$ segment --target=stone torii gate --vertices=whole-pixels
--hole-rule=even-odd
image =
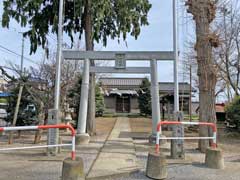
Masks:
[[[151,74],[151,85],[152,107],[152,137],[156,137],[156,128],[159,121],[161,121],[160,110],[159,93],[157,62],[158,60],[165,61],[174,60],[174,52],[170,51],[116,51],[87,51],[67,50],[63,50],[63,59],[68,60],[83,60],[84,62],[83,78],[82,80],[81,93],[80,106],[78,124],[78,128],[76,140],[76,144],[80,144],[81,142],[85,142],[89,140],[89,136],[86,132],[87,113],[88,103],[89,79],[89,72],[100,73],[115,73],[138,74]],[[115,67],[103,66],[98,67],[94,66],[90,66],[90,60],[111,60],[109,61],[115,60]],[[126,67],[126,61],[150,61],[150,67]]]

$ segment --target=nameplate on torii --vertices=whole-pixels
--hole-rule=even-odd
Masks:
[[[123,54],[117,53],[115,56],[115,69],[126,69],[126,63],[125,54]]]

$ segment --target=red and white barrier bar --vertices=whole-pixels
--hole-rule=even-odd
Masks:
[[[69,129],[71,131],[72,137],[72,143],[70,144],[66,144],[48,145],[38,146],[20,147],[8,148],[0,149],[0,151],[14,150],[27,149],[33,149],[37,148],[52,147],[68,146],[72,146],[72,150],[71,155],[72,160],[75,160],[76,156],[75,141],[75,136],[76,134],[74,128],[70,125],[65,125],[61,124],[59,125],[49,125],[31,126],[27,126],[9,127],[0,127],[0,132],[3,131],[9,131],[26,130],[30,130],[47,129],[52,129],[50,128],[59,129]]]
[[[211,145],[211,147],[216,148],[217,146],[216,140],[217,136],[217,128],[215,123],[201,122],[188,122],[170,121],[162,121],[158,123],[157,128],[156,141],[156,145],[155,150],[156,148],[156,153],[159,153],[159,140],[162,139],[170,140],[175,139],[199,139],[212,139],[213,141]],[[161,126],[163,125],[192,125],[207,126],[211,127],[213,131],[213,136],[211,137],[160,137]]]

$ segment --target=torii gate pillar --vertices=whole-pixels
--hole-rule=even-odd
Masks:
[[[159,90],[158,78],[157,71],[157,61],[156,59],[152,59],[150,65],[151,63],[151,87],[152,105],[152,134],[151,139],[156,137],[156,129],[157,125],[161,120],[160,111],[160,107]]]
[[[90,137],[86,132],[87,114],[88,103],[89,85],[89,72],[90,66],[89,59],[85,59],[84,62],[83,76],[82,81],[81,88],[80,105],[79,109],[77,130],[76,141],[76,145],[84,144],[88,144],[90,139]]]

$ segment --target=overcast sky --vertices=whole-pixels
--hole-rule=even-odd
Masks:
[[[127,47],[125,42],[121,42],[121,44],[118,44],[117,40],[109,40],[107,47],[102,47],[102,44],[95,45],[96,49],[105,50],[115,50],[119,51],[123,50],[136,51],[168,51],[172,50],[173,45],[172,41],[172,0],[150,0],[152,7],[149,14],[149,20],[150,26],[142,27],[141,34],[137,40],[129,36],[127,40]],[[19,32],[25,31],[15,22],[11,21],[9,30],[1,27],[0,28],[0,45],[9,49],[21,55],[21,47],[22,37]],[[180,45],[180,51],[183,47],[183,40],[186,40],[186,36],[192,33],[188,31],[189,25],[186,19],[187,14],[180,3],[178,6],[179,33]],[[158,73],[159,81],[164,82],[173,81],[173,62],[158,62]],[[20,57],[8,52],[2,48],[0,48],[0,65],[6,65],[7,61],[10,61],[16,64],[20,64]],[[29,55],[30,44],[28,39],[25,40],[24,56],[36,62],[40,61],[43,57],[43,50],[39,49],[34,55]],[[52,48],[56,47],[56,35],[50,35],[49,40]],[[25,67],[33,66],[35,64],[25,59],[24,64]],[[138,61],[137,65],[143,66],[147,66],[149,63],[139,63]],[[2,6],[2,0],[0,3],[0,14],[1,16],[3,11]],[[65,37],[64,41],[69,43],[69,39]],[[133,61],[132,63],[128,63],[128,65],[133,66]],[[180,79],[182,79],[180,73]]]

